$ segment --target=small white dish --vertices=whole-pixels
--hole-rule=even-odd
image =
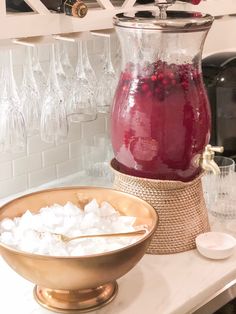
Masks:
[[[234,251],[236,244],[236,239],[232,236],[226,233],[218,232],[206,232],[208,233],[203,233],[197,236],[195,242],[196,240],[196,245],[199,252],[204,256],[208,258],[215,259],[224,259],[230,256]]]

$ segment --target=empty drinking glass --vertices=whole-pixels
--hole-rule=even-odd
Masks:
[[[209,211],[213,216],[221,218],[236,218],[236,210],[235,206],[236,200],[236,193],[235,184],[236,180],[235,169],[235,163],[233,159],[227,157],[221,156],[216,156],[214,159],[218,166],[220,170],[220,174],[216,175],[210,173],[206,173],[202,180],[205,199]]]
[[[113,178],[113,174],[110,168],[110,162],[113,156],[113,150],[112,152],[111,142],[107,134],[101,133],[102,134],[97,134],[83,141],[83,145],[84,157],[83,162],[83,166],[86,172],[86,175],[97,179],[104,179],[107,185],[111,185]]]
[[[0,115],[0,142],[2,150],[8,152],[20,152],[25,150],[26,144],[26,135],[25,124],[23,116],[20,110],[20,101],[18,95],[17,88],[14,77],[13,73],[12,56],[12,52],[10,49],[5,55],[1,78],[2,86],[0,97],[0,108],[1,106]]]
[[[95,99],[93,90],[90,84],[89,79],[86,75],[85,68],[83,50],[83,42],[79,40],[78,45],[78,57],[76,69],[76,77],[72,87],[71,98],[69,103],[67,112],[70,117],[70,121],[74,122],[89,121],[95,120],[97,116],[97,111]]]
[[[40,125],[40,131],[42,140],[49,143],[57,143],[65,140],[68,134],[68,124],[65,105],[63,97],[63,93],[59,86],[55,65],[55,48],[53,44],[51,47],[51,53],[50,68],[48,82],[48,87],[46,91],[42,109]]]

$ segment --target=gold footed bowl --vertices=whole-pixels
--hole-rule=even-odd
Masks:
[[[29,253],[18,250],[4,244],[0,243],[0,252],[2,257],[12,269],[26,279],[36,284],[34,291],[34,296],[37,302],[47,309],[61,313],[82,313],[91,311],[100,308],[113,300],[117,294],[118,290],[118,286],[116,280],[124,275],[135,266],[145,253],[156,229],[158,221],[158,217],[153,207],[139,198],[129,194],[111,189],[94,187],[68,187],[64,188],[45,190],[33,193],[20,197],[4,205],[0,209],[0,219],[19,217],[28,209],[32,212],[36,213],[40,208],[52,205],[56,203],[63,205],[68,201],[78,205],[83,206],[94,198],[100,203],[103,201],[107,201],[118,211],[123,215],[136,216],[135,226],[146,224],[148,233],[131,245],[113,251],[97,254],[74,257],[48,256]]]

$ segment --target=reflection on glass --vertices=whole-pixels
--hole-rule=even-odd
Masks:
[[[53,44],[51,47],[51,53],[50,68],[48,82],[42,109],[41,119],[41,123],[40,131],[42,140],[49,143],[57,143],[62,141],[66,139],[68,132],[68,123],[66,113],[65,105],[62,91],[59,86],[55,65],[55,48]]]
[[[96,98],[97,102],[98,112],[105,113],[109,112],[111,107],[111,105],[116,87],[117,83],[117,76],[113,67],[111,59],[111,48],[110,37],[106,37],[105,40],[105,62],[102,74],[100,79],[98,83],[97,93],[97,97]]]
[[[31,47],[27,47],[27,54],[25,63],[23,67],[23,78],[21,87],[21,91],[20,95],[22,111],[24,118],[28,134],[34,133],[34,131],[39,130],[39,126],[41,111],[40,96],[38,87],[35,79],[34,74],[32,67]]]
[[[84,45],[84,41],[78,41],[78,54],[76,70],[76,77],[74,81],[72,89],[70,102],[68,106],[68,111],[67,111],[70,116],[70,121],[74,122],[89,121],[95,120],[97,116],[97,111],[95,99],[93,90],[90,85],[89,78],[86,76],[83,49]]]
[[[44,96],[45,90],[47,85],[47,81],[46,76],[43,70],[39,61],[38,51],[38,47],[34,46],[36,47],[33,47],[32,61],[32,66],[34,77],[36,81],[37,86],[40,94],[41,100]]]
[[[2,150],[6,152],[21,152],[25,150],[26,144],[26,135],[25,124],[23,116],[20,110],[20,101],[18,96],[17,87],[15,81],[13,72],[12,57],[12,51],[10,50],[4,53],[5,62],[3,66],[1,78],[1,82],[2,88],[0,96],[0,108],[1,106],[0,115],[0,142]]]

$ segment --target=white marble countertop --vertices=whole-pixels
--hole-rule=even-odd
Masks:
[[[185,314],[190,313],[228,283],[236,278],[236,250],[230,258],[223,260],[212,260],[202,257],[195,249],[187,252],[170,255],[145,255],[139,263],[127,274],[118,280],[119,289],[117,297],[109,304],[101,309],[90,313],[103,314],[141,314],[145,313],[152,314]],[[33,289],[34,285],[21,277],[17,274],[0,258],[0,301],[1,313],[6,314],[14,314],[18,313],[27,314],[46,314],[53,313],[43,308],[37,304],[33,297]],[[219,230],[224,229],[225,225],[212,220],[213,229]]]

